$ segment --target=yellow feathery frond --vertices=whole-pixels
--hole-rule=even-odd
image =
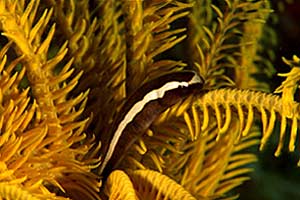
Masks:
[[[279,74],[279,76],[287,77],[286,78],[282,83],[275,91],[275,93],[282,93],[282,100],[284,105],[282,109],[282,111],[283,115],[287,115],[288,118],[292,118],[291,132],[290,136],[289,149],[290,151],[294,151],[295,147],[294,143],[295,143],[297,135],[298,125],[298,120],[297,116],[293,115],[293,110],[299,108],[295,108],[295,103],[294,98],[295,94],[296,94],[300,79],[299,74],[300,59],[295,55],[294,55],[292,60],[288,60],[284,58],[283,59],[284,62],[292,68],[289,73]],[[280,136],[280,138],[283,138],[285,133],[283,129],[281,129]],[[300,165],[300,162],[297,164]],[[284,123],[284,121],[281,122]]]
[[[219,197],[225,194],[233,188],[243,183],[244,181],[250,179],[245,174],[252,170],[249,168],[244,168],[246,164],[256,161],[256,156],[251,154],[245,154],[241,151],[260,142],[257,138],[258,134],[256,133],[252,133],[245,136],[240,140],[238,124],[231,122],[228,131],[224,134],[220,135],[218,132],[216,121],[212,121],[206,130],[202,131],[199,135],[192,140],[182,134],[181,139],[173,143],[177,151],[167,151],[167,156],[163,158],[166,161],[165,166],[169,166],[165,169],[165,173],[173,177],[190,192],[195,196],[203,196],[208,198]],[[191,126],[184,131],[183,124],[180,129],[183,133],[200,126],[199,121],[204,119],[202,117],[196,120],[193,117],[201,117],[197,103],[193,106],[195,110],[190,112],[194,113],[192,118],[190,115],[191,124],[187,124],[186,126]],[[184,114],[189,116],[189,113]],[[234,195],[232,198],[235,199]]]
[[[54,11],[54,17],[58,23],[58,31],[64,34],[60,34],[62,35],[63,39],[68,41],[69,56],[74,58],[74,64],[76,69],[88,71],[95,67],[98,61],[97,57],[100,53],[96,50],[101,44],[101,39],[100,37],[102,34],[97,35],[96,33],[100,27],[100,23],[96,18],[92,18],[91,14],[89,10],[89,2],[85,1],[79,2],[72,0],[70,1],[47,1],[46,3],[52,6]],[[112,5],[110,0],[103,2],[99,2],[96,8],[100,10],[103,9],[104,12],[102,13],[105,19],[106,12],[111,13],[112,8],[106,5]],[[104,26],[100,28],[106,29],[108,27]],[[113,24],[116,22],[107,22]],[[113,16],[107,16],[109,18]],[[88,88],[84,88],[85,90]]]
[[[1,154],[0,158],[2,167],[1,168],[1,181],[20,183],[19,181],[23,182],[27,179],[26,176],[27,175],[15,173],[23,163],[27,161],[28,157],[28,153],[24,151],[21,153],[22,148],[26,148],[26,145],[27,135],[21,135],[20,132],[26,128],[31,120],[32,120],[33,114],[36,108],[36,104],[29,105],[28,89],[21,92],[17,90],[18,84],[24,75],[25,74],[16,72],[12,77],[9,76],[12,70],[21,59],[17,59],[11,63],[6,69],[6,64],[7,60],[5,54],[8,49],[4,47],[1,51],[1,69],[0,86],[1,90],[0,97],[1,101],[0,124],[1,133],[0,140],[0,146]],[[11,47],[8,43],[6,47]]]
[[[126,42],[126,48],[127,52],[126,57],[128,65],[126,70],[128,78],[127,83],[127,89],[130,93],[136,89],[136,87],[143,83],[147,74],[157,76],[164,72],[168,72],[171,71],[170,66],[163,64],[170,64],[170,62],[161,62],[157,63],[153,60],[156,56],[169,49],[184,39],[187,36],[182,36],[177,38],[176,34],[185,30],[186,29],[178,29],[174,31],[170,31],[170,24],[175,20],[185,16],[189,13],[183,11],[191,6],[191,4],[187,4],[176,1],[169,1],[163,0],[150,2],[136,1],[127,1],[125,0],[123,8],[126,17],[124,21],[126,32],[125,36]],[[183,63],[173,61],[173,65],[183,66]]]
[[[197,198],[194,197],[180,185],[170,178],[165,175],[162,174],[155,171],[149,170],[135,170],[133,171],[128,171],[128,174],[140,199],[171,199],[192,200]],[[144,184],[140,184],[142,181]],[[197,199],[202,199],[203,198],[199,198]]]
[[[22,200],[29,200],[27,199],[34,200],[40,200],[40,198],[34,196],[27,191],[23,189],[16,185],[12,185],[5,183],[0,183],[0,194],[1,198],[7,199]]]
[[[110,129],[107,126],[103,127],[103,124],[110,124],[117,111],[110,108],[120,106],[125,96],[125,79],[126,75],[125,70],[125,45],[123,33],[124,26],[121,20],[120,2],[116,1],[100,1],[96,3],[94,10],[90,13],[88,9],[90,5],[88,1],[77,2],[73,1],[65,1],[59,2],[53,1],[49,1],[49,5],[53,6],[54,14],[54,18],[59,22],[57,27],[58,31],[64,33],[62,35],[63,39],[68,40],[68,52],[67,56],[74,58],[73,64],[76,68],[75,72],[83,72],[80,82],[71,94],[79,94],[83,91],[90,90],[87,103],[88,107],[84,111],[82,115],[89,118],[92,112],[93,118],[98,119],[99,123],[95,120],[91,120],[89,128],[92,132],[97,133],[97,139],[98,141],[100,132],[106,132]],[[99,105],[103,105],[101,110]],[[66,10],[66,7],[71,8]]]
[[[190,23],[188,24],[189,28],[189,30],[188,35],[191,37],[188,37],[188,43],[192,46],[189,48],[193,49],[188,53],[192,53],[189,55],[187,55],[189,59],[188,60],[192,60],[192,61],[200,59],[197,54],[197,44],[203,39],[201,38],[206,38],[207,40],[207,35],[206,35],[202,26],[206,24],[210,24],[212,22],[213,16],[213,9],[210,8],[212,4],[211,0],[201,1],[189,0],[188,2],[194,3],[193,4],[193,5],[191,13],[189,16]],[[190,65],[194,64],[190,61]]]
[[[253,169],[244,166],[255,161],[256,161],[256,156],[252,154],[247,154],[238,152],[258,143],[257,138],[250,138],[253,137],[257,137],[257,134],[251,134],[243,139],[238,143],[236,144],[234,135],[231,132],[228,136],[222,137],[216,142],[205,140],[207,143],[204,148],[200,147],[198,151],[199,153],[204,155],[203,159],[198,159],[197,153],[192,155],[189,160],[195,165],[191,165],[188,161],[188,163],[183,176],[187,178],[182,184],[194,194],[200,194],[204,196],[221,196],[225,194],[233,188],[243,183],[244,181],[250,179],[245,175]],[[196,168],[197,172],[191,171]],[[204,150],[204,153],[199,151],[199,150]],[[234,130],[238,132],[238,129]],[[222,159],[218,158],[222,157]]]
[[[277,75],[287,78],[282,83],[275,91],[275,93],[282,93],[282,97],[287,104],[287,105],[292,102],[294,101],[294,95],[295,93],[300,79],[299,74],[300,59],[295,55],[294,55],[291,61],[285,58],[283,58],[283,60],[290,68],[291,66],[291,71],[287,73],[280,73]]]
[[[2,25],[4,31],[3,35],[11,39],[15,43],[17,48],[16,51],[20,51],[26,64],[25,63],[26,73],[27,77],[32,84],[32,88],[33,92],[37,99],[38,105],[41,102],[49,107],[47,110],[48,115],[53,116],[53,106],[49,105],[52,101],[48,99],[43,99],[45,95],[49,93],[49,88],[44,84],[39,84],[40,80],[47,80],[47,72],[43,71],[40,66],[44,65],[47,58],[46,54],[50,44],[51,39],[53,36],[54,30],[52,25],[52,31],[49,32],[45,40],[37,46],[36,41],[30,41],[30,34],[28,28],[34,28],[32,27],[28,27],[32,25],[31,21],[27,19],[35,20],[34,19],[35,12],[30,12],[33,8],[32,4],[38,4],[38,1],[31,1],[25,10],[22,16],[19,16],[25,18],[19,22],[15,20],[14,13],[19,12],[11,3],[5,2],[1,3],[1,17],[3,18]],[[46,25],[48,22],[45,18],[41,18],[42,22],[37,22],[37,25],[42,24]],[[41,30],[43,26],[37,26],[41,29],[33,32],[39,32],[40,36],[42,34]],[[36,34],[34,38],[39,38]],[[42,111],[45,106],[41,106]],[[31,17],[27,16],[31,14]],[[51,14],[51,12],[47,14]]]
[[[275,70],[273,68],[269,69],[267,64],[265,64],[268,60],[261,55],[262,44],[255,42],[258,40],[270,40],[273,38],[264,38],[264,36],[268,30],[266,28],[266,21],[272,11],[270,8],[270,2],[266,1],[260,1],[248,4],[242,7],[243,11],[249,15],[249,20],[243,23],[243,30],[241,39],[241,43],[248,43],[252,40],[252,44],[249,44],[241,46],[240,61],[238,62],[241,67],[235,68],[235,81],[236,85],[240,88],[251,89],[264,89],[265,91],[269,91],[268,88],[269,87],[266,83],[257,80],[256,76],[263,71],[264,74],[270,77],[269,73]],[[268,49],[273,47],[270,44],[270,47],[264,49],[264,51],[270,50]]]
[[[248,63],[246,67],[245,60],[249,61],[254,58],[247,59],[248,56],[246,51],[250,51],[249,45],[252,49],[252,53],[256,54],[256,45],[257,39],[253,38],[250,40],[247,38],[250,34],[254,37],[252,34],[240,27],[247,26],[247,23],[255,22],[258,29],[262,30],[262,24],[260,23],[266,19],[271,10],[266,5],[266,1],[250,2],[236,0],[232,1],[225,1],[219,4],[215,5],[209,1],[197,2],[196,5],[192,11],[190,22],[190,31],[189,50],[193,56],[191,58],[196,67],[201,75],[205,78],[206,82],[207,88],[218,88],[224,86],[240,85],[238,78],[234,77],[231,72],[231,68],[237,69],[237,73],[244,70],[244,68],[248,69]],[[202,5],[206,7],[206,9],[196,9]],[[257,32],[257,37],[262,35]],[[236,79],[233,82],[232,78]],[[256,24],[260,21],[259,25]],[[201,17],[207,15],[207,17]]]
[[[299,103],[294,101],[289,103],[289,109],[285,110],[287,105],[283,99],[277,96],[270,94],[260,92],[234,89],[221,89],[217,90],[213,90],[208,92],[201,97],[198,102],[202,110],[209,110],[209,112],[215,113],[216,108],[223,110],[227,108],[231,111],[224,112],[223,116],[215,117],[220,119],[217,120],[219,133],[217,134],[222,134],[229,130],[226,125],[226,118],[230,117],[229,112],[233,112],[238,113],[240,134],[243,136],[247,135],[253,123],[255,112],[261,113],[261,119],[263,126],[263,135],[261,142],[260,149],[262,149],[271,135],[275,124],[276,116],[278,114],[281,118],[281,123],[280,140],[275,155],[278,156],[281,152],[285,136],[287,125],[287,120],[292,121],[292,125],[290,143],[290,151],[293,151],[296,139],[297,122],[299,118]],[[214,116],[210,114],[204,116],[208,118],[203,120],[202,127],[205,126],[202,130],[204,130],[208,127],[204,123],[205,120],[208,125],[209,116]],[[247,112],[247,117],[243,114]]]
[[[257,79],[263,74],[269,78],[273,73],[271,64],[274,38],[265,23],[271,16],[271,2],[267,0],[225,0],[221,1],[203,0],[107,0],[103,1],[51,0],[0,0],[0,199],[51,199],[55,200],[78,199],[218,199],[237,199],[231,191],[248,179],[248,173],[253,170],[251,164],[257,160],[255,155],[248,152],[249,148],[259,144],[261,150],[265,147],[275,129],[279,128],[279,139],[275,155],[279,155],[285,146],[288,138],[288,149],[291,153],[298,147],[299,105],[298,93],[300,60],[296,55],[290,60],[282,59],[291,68],[290,72],[278,75],[286,78],[275,92],[282,96],[244,89],[269,89]],[[167,108],[163,114],[154,113],[149,121],[136,117],[153,110],[158,112],[158,105],[164,103],[164,96],[148,109],[147,104],[137,104],[141,109],[137,115],[126,115],[131,119],[125,122],[125,129],[114,135],[115,127],[123,115],[127,113],[127,101],[132,95],[132,104],[144,93],[134,93],[144,83],[163,74],[180,71],[184,69],[194,70],[204,78],[203,87],[180,102]],[[114,143],[117,137],[116,145],[108,149],[115,154],[106,166],[107,172],[100,175],[96,172],[105,157],[103,153],[107,146]],[[135,131],[135,126],[142,126],[147,123],[142,131]],[[257,121],[261,122],[261,131],[257,129]],[[176,88],[179,94],[183,88]]]
[[[28,188],[35,188],[31,191],[38,195],[44,195],[52,198],[56,196],[53,192],[62,191],[68,191],[68,196],[79,197],[93,199],[99,199],[99,190],[101,183],[98,176],[92,173],[92,169],[98,167],[99,159],[85,157],[95,143],[93,140],[85,140],[86,136],[84,132],[88,119],[77,121],[82,113],[86,104],[88,92],[82,93],[72,98],[69,94],[76,86],[82,73],[73,74],[72,63],[74,59],[64,60],[67,53],[67,45],[65,41],[54,55],[49,56],[49,51],[51,47],[51,42],[56,33],[55,25],[49,26],[48,24],[52,15],[53,9],[46,10],[38,17],[39,0],[31,0],[26,4],[21,1],[4,1],[0,2],[2,35],[6,37],[9,41],[0,53],[3,57],[1,64],[2,69],[1,86],[3,108],[1,114],[3,133],[1,137],[2,144],[1,148],[8,149],[11,153],[5,152],[5,163],[8,169],[14,170],[13,176],[8,178],[12,180],[26,177],[22,184]],[[6,60],[5,53],[8,48],[20,57],[5,65]],[[26,86],[30,86],[30,99],[28,94],[29,89],[19,92],[19,85],[25,78],[28,82]],[[17,67],[22,68],[17,71]]]
[[[107,181],[105,187],[105,192],[109,199],[112,200],[122,199],[123,200],[136,200],[140,199],[138,198],[133,184],[129,176],[124,172],[120,170],[116,170],[112,172],[107,179]]]

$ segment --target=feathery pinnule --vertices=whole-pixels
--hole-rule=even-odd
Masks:
[[[251,164],[257,160],[256,155],[247,151],[254,146],[260,146],[261,151],[276,133],[280,135],[274,155],[279,156],[285,148],[285,140],[289,139],[287,151],[294,152],[297,148],[299,112],[298,92],[300,60],[296,55],[291,59],[282,58],[290,69],[279,75],[285,79],[274,92],[270,92],[270,77],[275,74],[274,63],[274,47],[277,43],[276,32],[268,23],[277,12],[271,9],[271,1],[265,0],[248,1],[240,0],[225,0],[221,1],[203,0],[95,0],[86,1],[74,0],[46,1],[32,0],[0,0],[0,199],[104,199],[109,198],[142,199],[148,194],[150,199],[237,199],[233,190],[250,178]],[[152,122],[145,132],[126,139],[122,143],[130,143],[116,170],[109,169],[107,180],[97,172],[105,156],[102,150],[111,143],[109,139],[116,124],[116,116],[124,114],[124,102],[145,83],[167,73],[173,74],[184,70],[192,70],[205,79],[202,95],[193,94],[169,107]]]

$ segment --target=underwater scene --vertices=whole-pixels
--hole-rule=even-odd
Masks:
[[[300,127],[300,0],[294,0],[44,0],[0,0],[0,200],[83,200],[227,200],[240,199],[279,200],[300,199],[300,141],[298,132]]]

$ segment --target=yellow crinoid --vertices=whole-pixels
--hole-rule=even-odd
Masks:
[[[270,78],[274,70],[271,58],[263,56],[263,52],[271,52],[274,38],[265,36],[273,31],[266,23],[273,11],[268,0],[224,0],[220,1],[202,0],[102,0],[98,1],[74,0],[41,0],[0,0],[0,153],[0,199],[207,199],[235,199],[239,196],[232,190],[250,178],[248,173],[254,169],[250,164],[258,160],[256,155],[248,151],[250,147],[260,144],[261,151],[270,139],[279,121],[279,140],[274,154],[278,157],[284,148],[284,140],[288,138],[288,151],[292,152],[296,150],[299,110],[299,103],[294,98],[298,93],[300,59],[295,55],[292,60],[282,59],[291,68],[289,72],[278,75],[286,78],[274,92],[270,92],[270,84],[258,80],[255,76],[258,72]],[[195,75],[196,79],[175,82],[170,89],[162,83],[173,82],[174,74],[187,71]],[[124,116],[128,117],[118,140],[114,132],[121,122]],[[182,91],[193,83],[201,83],[199,88],[195,88],[187,93]],[[134,104],[137,108],[136,117],[127,114]],[[114,159],[106,161],[107,150],[114,154]],[[142,101],[149,93],[153,101]],[[149,120],[139,117],[156,115]],[[137,115],[151,111],[153,115]],[[105,164],[105,173],[99,170]],[[164,108],[158,112],[162,103]],[[172,97],[180,100],[173,102]],[[262,122],[260,126],[255,121]],[[264,46],[262,42],[270,44]]]

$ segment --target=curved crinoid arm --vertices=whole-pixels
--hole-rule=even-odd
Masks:
[[[242,88],[254,88],[257,84],[257,80],[254,80],[252,75],[258,73],[262,73],[257,65],[265,62],[258,53],[261,47],[258,41],[263,36],[264,32],[265,23],[271,11],[268,1],[260,0],[255,2],[235,1],[223,1],[219,2],[205,1],[199,1],[189,0],[195,4],[192,8],[189,22],[188,43],[187,56],[191,65],[196,65],[200,74],[206,79],[206,84],[212,88],[217,88],[230,85],[237,85]],[[267,70],[264,63],[262,69]]]
[[[34,156],[34,151],[41,143],[45,137],[47,132],[47,128],[45,124],[34,124],[37,107],[36,101],[31,101],[29,94],[29,88],[23,88],[22,83],[24,80],[25,70],[23,69],[15,70],[20,63],[22,57],[17,58],[8,62],[8,58],[6,54],[13,43],[7,43],[0,51],[0,118],[0,152],[0,183],[2,184],[1,193],[2,197],[13,198],[19,196],[24,197],[22,192],[13,186],[24,187],[20,185],[27,183],[29,187],[24,189],[29,189],[32,185],[36,185],[26,192],[26,197],[30,196],[29,191],[33,194],[42,194],[41,189],[45,187],[39,182],[35,182],[36,174],[42,174],[46,172],[33,167],[29,168],[31,164],[36,166],[36,162],[32,160]],[[53,182],[49,176],[44,176],[43,178]]]
[[[283,111],[284,112],[288,114],[293,107],[294,97],[297,91],[298,93],[299,91],[299,87],[300,75],[299,77],[300,69],[300,60],[295,54],[292,59],[293,60],[289,60],[283,57],[283,61],[292,69],[287,73],[282,73],[278,74],[279,76],[286,77],[284,81],[281,84],[275,91],[275,93],[282,93],[282,98],[285,104]]]
[[[283,111],[285,104],[282,98],[278,96],[261,92],[237,89],[219,89],[208,91],[198,97],[190,109],[185,109],[181,116],[176,119],[172,118],[172,123],[163,120],[154,130],[151,139],[143,138],[143,142],[146,144],[148,152],[154,145],[160,144],[162,148],[160,152],[155,152],[156,157],[160,159],[161,170],[166,174],[178,181],[190,192],[194,195],[199,195],[207,197],[223,195],[250,178],[246,174],[252,170],[246,165],[256,161],[256,155],[245,152],[249,147],[260,143],[260,149],[264,149],[263,148],[272,134],[275,124],[276,119],[280,119],[280,139],[275,155],[278,156],[282,149],[287,132],[290,131],[289,151],[293,151],[295,146],[299,116],[299,103],[293,101],[292,108],[288,113]],[[262,123],[262,137],[259,129],[254,129],[254,119],[259,119]],[[287,123],[292,123],[291,129],[287,131]],[[148,144],[150,139],[152,146]],[[163,136],[163,140],[158,138]],[[171,135],[176,137],[172,138]]]
[[[3,74],[7,73],[3,78],[8,77],[8,88],[14,81],[18,84],[13,86],[13,91],[21,93],[24,87],[30,88],[30,94],[25,95],[28,100],[21,100],[15,103],[16,109],[11,110],[14,105],[14,93],[6,94],[6,102],[9,98],[12,103],[8,110],[9,116],[3,112],[3,124],[8,123],[10,126],[13,121],[8,117],[17,117],[21,119],[13,130],[5,130],[14,136],[2,140],[8,142],[9,147],[13,141],[19,139],[22,145],[15,145],[15,149],[7,159],[13,163],[17,160],[18,162],[9,166],[15,170],[16,177],[27,176],[25,187],[33,187],[37,193],[48,194],[59,190],[78,197],[98,198],[99,182],[97,176],[92,173],[91,169],[97,166],[99,160],[87,158],[86,155],[95,142],[91,140],[84,140],[86,136],[84,132],[88,119],[78,120],[85,107],[88,92],[83,92],[75,97],[68,96],[71,90],[75,87],[82,73],[71,76],[73,72],[72,63],[73,59],[64,60],[67,50],[65,43],[50,57],[51,42],[55,34],[55,25],[48,26],[52,13],[52,9],[47,9],[40,13],[38,0],[32,0],[27,3],[23,1],[0,1],[0,19],[2,35],[7,39],[10,51],[19,58],[15,60],[10,58],[11,64],[6,66],[3,58],[4,67]],[[93,185],[86,193],[86,184]],[[22,155],[22,160],[18,157]],[[16,104],[21,102],[20,106]]]
[[[11,199],[22,200],[26,200],[30,199],[31,200],[40,200],[40,198],[34,196],[29,192],[25,190],[24,190],[17,185],[11,185],[7,183],[0,183],[0,197],[4,199]]]
[[[252,154],[244,152],[248,148],[259,143],[258,137],[260,132],[251,132],[239,139],[239,124],[232,122],[226,134],[219,134],[216,121],[209,120],[210,126],[201,132],[202,116],[202,110],[198,103],[192,104],[193,100],[192,96],[181,102],[180,102],[170,108],[155,121],[147,131],[147,133],[138,139],[126,153],[124,160],[120,166],[121,168],[140,169],[156,169],[162,173],[170,177],[183,186],[183,188],[197,198],[204,197],[209,199],[222,196],[248,179],[247,173],[252,170],[246,165],[256,161],[256,156]],[[149,179],[149,185],[155,186],[156,180],[154,179]],[[210,119],[214,118],[212,111]]]
[[[126,96],[125,89],[126,66],[125,57],[124,26],[121,19],[122,13],[120,9],[121,1],[95,1],[95,16],[88,16],[88,11],[83,8],[91,6],[88,1],[77,3],[74,0],[66,2],[52,2],[57,20],[62,22],[59,30],[63,31],[67,26],[68,34],[64,35],[65,39],[70,41],[68,44],[69,51],[67,55],[75,58],[74,63],[77,71],[83,71],[82,77],[78,85],[72,93],[76,94],[86,90],[90,90],[88,97],[87,106],[82,115],[89,117],[92,113],[93,119],[90,124],[89,130],[97,134],[97,140],[100,133],[108,133],[110,127],[105,125],[110,124],[116,114],[117,110],[112,108],[118,108]],[[68,7],[69,3],[72,7],[71,12],[65,10],[64,7]],[[66,19],[64,16],[68,16]]]
[[[259,143],[259,131],[251,131],[245,136],[239,139],[239,124],[235,121],[231,123],[225,134],[219,134],[217,123],[212,110],[210,114],[209,126],[204,130],[200,130],[203,123],[203,112],[196,99],[193,105],[191,98],[174,106],[164,113],[149,130],[146,136],[141,139],[142,142],[137,143],[135,149],[140,149],[139,153],[143,156],[139,163],[136,155],[133,163],[133,159],[128,161],[134,164],[138,167],[146,166],[156,168],[175,180],[180,184],[195,197],[204,197],[210,199],[222,196],[250,178],[246,175],[252,170],[247,165],[256,161],[256,155],[245,152],[250,147]]]
[[[116,199],[120,198],[123,199],[145,199],[143,198],[152,199],[172,199],[193,200],[197,198],[194,197],[180,185],[170,178],[158,172],[150,170],[134,170],[126,172],[128,173],[118,170],[112,172],[107,181],[106,188],[106,192],[110,199]],[[203,198],[198,198],[199,199]]]
[[[79,2],[73,0],[69,1],[47,1],[46,4],[53,6],[53,17],[57,22],[56,28],[61,35],[61,39],[69,41],[67,45],[68,49],[67,57],[74,58],[73,64],[75,67],[75,72],[83,72],[81,80],[71,93],[77,95],[83,91],[90,90],[87,102],[87,107],[81,115],[87,117],[93,116],[94,120],[90,122],[89,130],[94,133],[106,132],[109,130],[107,127],[103,128],[103,124],[110,124],[117,111],[109,109],[119,105],[125,97],[125,62],[125,45],[123,33],[124,26],[121,19],[122,15],[120,7],[122,1],[94,1],[96,2],[85,1]],[[101,104],[102,109],[99,108]],[[103,123],[98,123],[100,121]]]
[[[118,199],[131,200],[138,199],[134,186],[129,176],[123,171],[119,170],[114,170],[109,176],[105,185],[105,193],[111,200]]]
[[[182,147],[183,154],[176,156],[166,163],[172,167],[167,172],[173,174],[181,185],[194,195],[200,195],[206,197],[223,197],[234,188],[240,185],[245,181],[250,179],[247,174],[253,170],[248,166],[257,160],[256,156],[251,153],[247,153],[247,149],[259,143],[258,137],[260,132],[252,132],[238,141],[237,140],[239,130],[237,124],[232,124],[228,133],[218,137],[218,132],[215,128],[216,124],[212,122],[213,126],[202,134],[197,139],[192,142],[188,140]],[[232,196],[233,200],[236,196]]]
[[[170,29],[172,22],[187,15],[189,12],[185,10],[193,5],[191,4],[187,4],[174,0],[168,1],[164,0],[154,1],[138,1],[140,0],[128,1],[124,0],[122,7],[125,16],[124,21],[125,29],[126,51],[126,56],[127,66],[126,70],[128,79],[126,84],[128,93],[130,93],[138,87],[143,81],[147,75],[151,77],[156,77],[163,73],[172,71],[177,66],[185,66],[182,63],[170,60],[164,60],[154,61],[154,58],[172,47],[181,41],[186,37],[185,35],[177,37],[178,33],[182,33],[186,29]]]
[[[219,89],[217,90],[209,91],[200,98],[197,104],[200,106],[203,111],[203,117],[201,122],[201,130],[203,131],[208,128],[213,115],[217,123],[218,130],[218,134],[221,135],[229,131],[230,124],[235,120],[232,116],[233,112],[237,117],[241,136],[246,136],[249,132],[255,118],[254,114],[256,113],[260,114],[260,118],[262,122],[262,133],[263,133],[260,144],[260,149],[264,149],[263,148],[271,135],[273,131],[276,119],[280,117],[280,140],[275,155],[278,156],[282,149],[286,133],[287,125],[289,120],[292,124],[290,132],[289,150],[294,152],[299,116],[299,103],[290,101],[288,106],[286,103],[283,98],[270,94],[255,91],[234,89]]]

